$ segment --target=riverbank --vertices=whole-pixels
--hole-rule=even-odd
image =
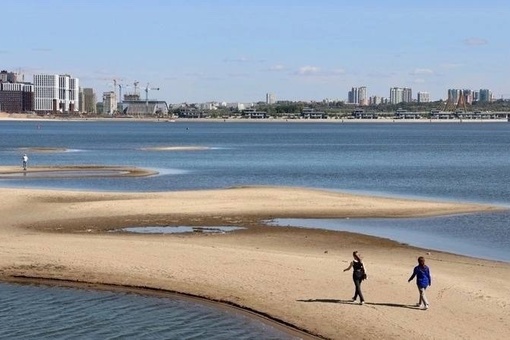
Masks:
[[[321,337],[335,339],[426,338],[505,339],[510,331],[510,264],[476,259],[411,247],[388,240],[350,233],[266,226],[262,220],[280,217],[391,217],[428,216],[478,211],[492,211],[497,208],[479,205],[431,202],[350,195],[310,189],[269,187],[245,187],[220,190],[156,193],[109,193],[24,189],[0,189],[0,276],[6,280],[18,277],[55,279],[83,283],[115,285],[121,287],[141,287],[176,292],[224,302],[261,313],[274,320],[279,320]],[[215,226],[220,225],[244,226],[248,229],[226,234],[199,234],[143,235],[109,231],[128,226],[151,226],[155,225]],[[426,256],[434,281],[428,292],[431,308],[426,312],[413,307],[418,296],[415,284],[406,282],[418,256]],[[369,278],[363,285],[366,303],[362,306],[349,302],[353,292],[351,274],[342,272],[351,259],[352,250],[359,250],[365,258]]]
[[[297,119],[275,118],[258,119],[236,118],[181,118],[169,117],[165,118],[139,117],[100,117],[72,116],[68,117],[56,116],[40,116],[33,114],[20,114],[0,113],[0,121],[35,121],[39,122],[52,121],[79,121],[86,122],[103,121],[122,122],[150,122],[173,123],[187,123],[200,122],[223,123],[334,123],[338,124],[347,123],[507,123],[509,119],[399,119],[382,117],[378,119],[353,119],[353,117],[321,119]]]

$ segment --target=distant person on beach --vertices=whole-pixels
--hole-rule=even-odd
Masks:
[[[22,165],[24,170],[28,169],[27,168],[28,158],[27,154],[24,154],[22,158]]]
[[[418,265],[415,267],[411,276],[408,280],[410,283],[416,276],[416,281],[419,292],[419,301],[416,306],[421,307],[426,311],[429,307],[429,303],[426,297],[425,292],[427,287],[431,285],[431,277],[429,267],[425,265],[425,261],[424,257],[418,257]]]
[[[355,287],[355,292],[352,301],[355,302],[359,295],[360,301],[360,305],[364,305],[364,299],[363,295],[361,291],[361,282],[366,279],[366,272],[365,267],[359,254],[358,251],[354,251],[353,256],[354,260],[350,264],[348,268],[344,269],[344,272],[349,270],[353,267],[353,280]]]

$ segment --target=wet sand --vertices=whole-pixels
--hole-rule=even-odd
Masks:
[[[19,278],[67,280],[74,283],[115,285],[122,289],[142,288],[180,293],[225,303],[255,312],[323,338],[338,339],[392,339],[396,338],[421,339],[455,338],[472,339],[506,339],[510,333],[510,264],[483,260],[411,247],[389,240],[345,232],[265,226],[264,220],[281,217],[397,217],[428,216],[479,211],[492,211],[498,208],[481,205],[447,203],[350,195],[327,191],[280,187],[243,187],[217,190],[152,193],[105,193],[26,189],[0,189],[0,278],[11,280]],[[155,226],[160,225],[213,226],[241,226],[247,229],[225,234],[190,233],[161,235],[114,233],[108,231],[129,226]],[[415,283],[406,283],[418,257],[424,255],[433,274],[433,284],[428,291],[431,308],[425,311],[414,308],[418,295]],[[363,284],[366,304],[362,306],[349,302],[353,292],[351,273],[344,273],[354,249],[363,253],[369,278]]]
[[[142,177],[156,175],[156,171],[141,168],[121,166],[106,166],[86,165],[64,166],[31,166],[29,163],[27,170],[23,170],[22,166],[0,166],[0,178],[32,177],[43,178],[89,177]]]

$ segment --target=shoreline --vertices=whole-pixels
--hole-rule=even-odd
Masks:
[[[21,276],[123,286],[167,290],[227,303],[264,314],[275,320],[281,320],[311,334],[330,339],[359,338],[359,328],[354,320],[371,320],[365,326],[363,337],[368,339],[400,337],[404,334],[413,339],[444,337],[448,335],[467,338],[491,337],[503,339],[510,329],[509,321],[503,318],[510,309],[510,264],[478,259],[440,252],[432,252],[385,239],[352,233],[282,227],[274,228],[261,224],[261,220],[274,217],[426,216],[465,211],[491,211],[497,208],[484,205],[447,203],[362,196],[299,188],[273,187],[247,187],[241,188],[184,192],[144,193],[73,192],[58,190],[20,189],[0,189],[0,210],[4,217],[0,225],[0,278]],[[193,234],[145,235],[107,232],[130,224],[140,225],[243,225],[248,229],[220,235]],[[429,293],[433,309],[424,313],[411,307],[416,297],[415,288],[406,281],[418,255],[426,255],[436,282]],[[359,250],[365,255],[369,276],[364,286],[367,306],[357,306],[347,301],[353,288],[349,273],[340,273],[348,264],[353,250]],[[467,316],[478,312],[483,317],[473,320]],[[456,318],[451,316],[452,307],[455,311]]]
[[[138,118],[116,117],[86,117],[72,116],[68,117],[48,116],[39,116],[32,114],[18,114],[0,113],[0,122],[5,121],[36,122],[134,122],[182,123],[204,122],[217,123],[287,123],[291,124],[308,123],[327,123],[340,124],[373,123],[391,123],[395,124],[402,123],[416,124],[423,123],[435,124],[450,123],[508,123],[510,119],[431,119],[427,118],[421,119],[402,119],[390,118],[368,119],[340,118],[316,119],[297,119],[275,118],[256,119],[238,118],[180,118],[174,117],[154,118],[150,117]]]
[[[185,300],[205,306],[209,306],[221,310],[230,310],[263,323],[290,335],[298,337],[303,340],[307,340],[326,339],[320,336],[311,334],[305,330],[297,327],[282,320],[273,318],[271,315],[258,311],[249,309],[226,301],[215,300],[202,297],[202,296],[155,288],[123,285],[115,285],[104,283],[97,283],[81,282],[51,278],[35,277],[0,277],[0,283],[25,285],[28,284],[77,289],[82,290],[89,290],[106,291],[116,293],[134,294],[138,295],[154,297]]]

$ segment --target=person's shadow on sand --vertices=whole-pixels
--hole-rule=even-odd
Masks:
[[[321,303],[334,303],[354,305],[358,305],[360,304],[351,300],[331,299],[299,299],[295,301],[301,302],[305,302],[310,303],[310,302]],[[384,306],[389,307],[404,308],[416,310],[419,310],[420,308],[414,305],[410,305],[393,303],[388,303],[366,302],[365,300],[365,305],[372,306]]]

